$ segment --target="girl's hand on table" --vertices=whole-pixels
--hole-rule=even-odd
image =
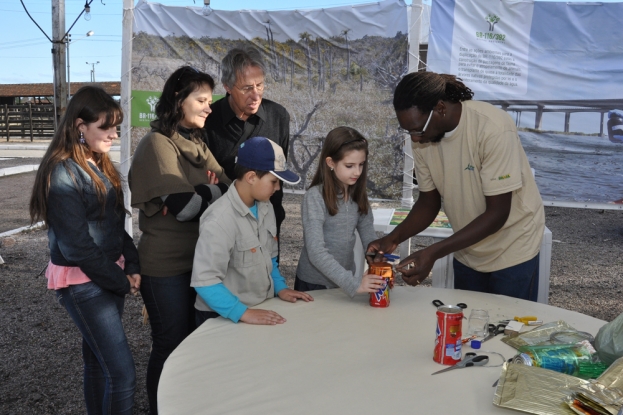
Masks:
[[[294,290],[292,289],[286,288],[278,292],[279,298],[285,301],[291,302],[295,302],[299,299],[308,302],[313,301],[313,297],[307,293]]]

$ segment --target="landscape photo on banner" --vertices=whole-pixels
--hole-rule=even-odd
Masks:
[[[132,86],[134,99],[141,98],[144,110],[137,111],[133,120],[132,141],[134,147],[147,130],[149,99],[159,93],[169,75],[180,66],[191,65],[213,76],[217,84],[215,94],[225,95],[221,82],[221,60],[230,49],[250,43],[261,52],[267,69],[265,97],[284,106],[291,116],[288,165],[303,178],[295,189],[307,189],[315,172],[323,140],[331,129],[343,125],[355,128],[368,139],[371,157],[368,172],[368,192],[371,197],[396,199],[401,196],[404,164],[403,147],[404,136],[398,131],[398,125],[391,102],[395,86],[407,72],[408,50],[407,6],[400,0],[386,0],[375,3],[310,10],[292,10],[270,11],[246,10],[234,11],[212,10],[204,14],[199,7],[175,7],[142,1],[135,7],[132,50]]]
[[[519,128],[519,135],[532,167],[536,172],[537,185],[545,202],[585,202],[589,204],[611,203],[623,199],[623,62],[623,3],[522,2],[503,0],[496,2],[464,2],[452,0],[432,0],[431,29],[428,48],[428,70],[457,75],[475,92],[474,99],[489,102],[503,109],[513,117]]]

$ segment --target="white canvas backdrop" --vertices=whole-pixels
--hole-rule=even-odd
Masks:
[[[546,203],[563,206],[603,208],[623,208],[611,202],[623,199],[623,144],[608,139],[608,113],[623,106],[623,3],[585,3],[513,1],[505,0],[497,1],[463,2],[451,0],[433,0],[428,55],[428,69],[436,72],[457,74],[475,93],[474,99],[484,100],[503,107],[516,119],[522,140],[532,166],[536,171],[537,184]]]

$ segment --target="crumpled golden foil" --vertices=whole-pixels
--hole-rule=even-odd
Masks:
[[[587,384],[588,382],[579,378],[545,369],[519,364],[513,364],[505,363],[502,368],[502,372],[495,393],[493,404],[497,406],[539,415],[576,415],[563,401],[569,392],[569,388]]]
[[[577,413],[572,411],[565,402],[573,392],[582,392],[586,395],[590,395],[596,401],[601,404],[615,403],[623,394],[623,358],[619,358],[596,380],[588,381],[575,377],[545,369],[519,364],[504,363],[493,401],[493,405],[538,415],[573,415]],[[614,415],[618,406],[602,405],[609,412]]]

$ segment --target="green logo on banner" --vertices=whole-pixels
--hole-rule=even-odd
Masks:
[[[162,92],[133,90],[132,92],[131,111],[131,127],[150,127],[149,123],[156,119],[155,108]],[[214,102],[224,97],[224,95],[214,94],[212,98]]]
[[[131,113],[131,127],[149,127],[150,122],[156,119],[155,108],[162,92],[132,90]]]

